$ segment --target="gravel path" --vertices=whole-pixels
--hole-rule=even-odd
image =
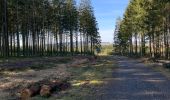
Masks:
[[[147,67],[145,64],[141,63],[137,60],[131,59],[124,57],[114,57],[114,59],[118,62],[119,68],[115,71],[113,73],[113,79],[104,87],[103,91],[104,91],[102,95],[100,95],[100,100],[170,100],[170,80],[169,80],[159,72],[156,71],[151,68]]]

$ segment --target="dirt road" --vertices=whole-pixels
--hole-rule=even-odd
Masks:
[[[162,76],[161,72],[156,71],[143,63],[141,63],[137,60],[131,59],[125,57],[121,57],[115,56],[114,59],[118,62],[118,66],[119,66],[117,70],[113,72],[113,79],[105,86],[103,91],[104,91],[102,95],[100,95],[100,99],[103,100],[170,100],[170,80],[163,75]]]

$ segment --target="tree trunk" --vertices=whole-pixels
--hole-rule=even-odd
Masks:
[[[135,35],[135,46],[136,44],[135,49],[135,53],[137,57],[138,54],[138,45],[137,36],[137,32]]]
[[[62,31],[60,29],[59,35],[60,45],[59,46],[60,50],[60,54],[61,56],[63,52],[63,48],[62,37]]]
[[[3,5],[4,3],[3,8],[3,56],[5,57],[9,57],[9,47],[8,34],[8,22],[7,9],[7,0],[3,0]]]
[[[76,53],[78,53],[78,33],[76,33]]]
[[[74,31],[70,30],[70,51],[72,56],[74,51],[73,46],[73,32]]]

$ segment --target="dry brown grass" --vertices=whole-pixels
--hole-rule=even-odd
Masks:
[[[78,96],[81,98],[85,98],[85,96],[92,92],[96,92],[92,90],[104,83],[105,78],[107,78],[111,77],[114,66],[112,59],[111,55],[110,57],[100,57],[97,61],[93,61],[89,60],[89,57],[84,57],[66,58],[66,60],[59,63],[56,60],[56,58],[48,58],[48,59],[53,61],[47,61],[46,57],[44,63],[43,59],[39,60],[35,59],[35,63],[32,58],[29,66],[34,66],[33,68],[31,67],[23,67],[27,69],[22,70],[18,70],[14,68],[13,70],[8,70],[4,71],[4,70],[0,71],[1,76],[0,77],[0,96],[1,100],[14,99],[14,97],[16,97],[20,95],[18,92],[24,87],[34,82],[37,82],[46,79],[51,79],[68,80],[72,83],[72,88],[69,90],[65,92],[61,92],[60,94],[56,94],[54,93],[51,98],[47,98],[50,100],[56,100],[56,98],[65,99],[69,99],[73,100]],[[35,100],[46,100],[46,99],[38,96],[31,99]],[[17,61],[13,61],[10,63],[20,63]],[[29,61],[24,59],[21,63]],[[44,66],[41,66],[42,62],[43,62]],[[22,66],[26,66],[23,63]]]

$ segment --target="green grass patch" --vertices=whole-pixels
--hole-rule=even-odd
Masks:
[[[113,45],[102,45],[101,52],[100,51],[99,55],[112,55],[113,53]]]

